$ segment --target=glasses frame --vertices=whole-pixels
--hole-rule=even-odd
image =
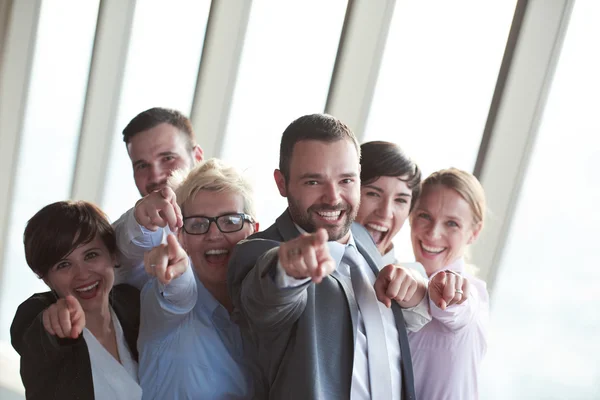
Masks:
[[[243,229],[245,223],[242,223],[239,229],[232,231],[223,231],[219,225],[217,221],[219,218],[227,216],[238,216],[242,218],[244,222],[255,223],[254,219],[249,215],[245,213],[227,213],[214,217],[210,217],[202,215],[194,215],[188,216],[183,218],[183,227],[184,232],[190,235],[203,235],[209,232],[212,224],[214,222],[220,232],[224,234],[238,232]],[[205,233],[192,233],[188,231],[185,227],[185,221],[192,218],[204,218],[209,221],[208,227]]]

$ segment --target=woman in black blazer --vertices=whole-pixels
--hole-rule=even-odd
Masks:
[[[139,290],[127,285],[113,286],[116,261],[116,241],[114,232],[103,212],[88,202],[58,202],[45,207],[29,220],[24,235],[26,259],[30,267],[52,290],[48,292],[33,295],[19,307],[11,327],[11,343],[21,357],[21,375],[28,399],[141,399],[141,389],[138,384],[137,369],[138,354],[136,347],[139,328]]]

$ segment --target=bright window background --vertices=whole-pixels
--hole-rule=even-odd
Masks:
[[[347,6],[347,0],[307,0],[303,1],[253,0],[252,7],[226,134],[222,158],[245,171],[254,184],[258,217],[262,230],[271,225],[287,206],[286,200],[279,195],[273,177],[273,171],[278,167],[280,138],[286,127],[295,119],[306,114],[323,112],[329,89],[330,82]]]
[[[492,320],[489,353],[484,363],[482,399],[512,399],[582,400],[600,399],[600,334],[600,265],[597,258],[600,193],[600,121],[597,116],[600,109],[600,56],[596,49],[600,35],[600,3],[595,0],[578,0],[575,5],[531,159],[508,238],[492,299]]]
[[[399,0],[396,4],[363,141],[384,140],[399,144],[420,167],[424,178],[436,170],[452,166],[472,171],[475,163],[516,5],[516,0],[490,1],[468,0],[445,1],[433,0],[410,1]],[[414,261],[410,241],[410,228],[407,223],[395,238],[396,256],[402,261]]]
[[[42,3],[34,53],[31,77],[16,175],[14,196],[2,280],[0,322],[0,340],[9,340],[9,328],[18,305],[36,291],[47,291],[47,286],[35,276],[26,263],[22,238],[26,222],[44,206],[57,201],[69,199],[70,195],[81,119],[85,98],[98,11],[99,1],[60,0]]]
[[[26,223],[35,213],[48,204],[70,198],[82,113],[84,105],[99,5],[99,0],[62,0],[42,2],[41,6],[28,95],[15,180],[15,185],[0,288],[0,349],[4,362],[0,367],[3,382],[19,393],[23,390],[19,373],[19,357],[10,345],[10,326],[18,305],[34,293],[48,290],[47,286],[35,276],[26,263],[22,238]],[[0,387],[0,398],[11,395]]]
[[[192,105],[210,5],[210,0],[174,0],[167,2],[160,0],[139,0],[136,5],[119,109],[108,168],[102,208],[113,221],[134,205],[140,196],[134,183],[132,166],[122,136],[122,131],[132,118],[144,110],[154,107],[174,108],[189,116]]]

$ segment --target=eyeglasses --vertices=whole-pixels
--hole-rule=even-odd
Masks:
[[[199,235],[207,233],[209,230],[212,222],[216,223],[218,229],[223,233],[231,233],[239,231],[243,228],[245,220],[251,223],[255,223],[251,216],[244,213],[235,213],[233,214],[227,214],[215,217],[197,216],[191,216],[183,218],[183,228],[186,233],[193,235]]]

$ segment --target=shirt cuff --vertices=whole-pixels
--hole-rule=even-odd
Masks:
[[[288,275],[283,268],[279,261],[277,263],[275,277],[275,283],[278,288],[286,288],[297,287],[302,285],[311,280],[309,278],[297,279]]]
[[[429,297],[427,293],[426,293],[422,300],[416,305],[412,307],[402,309],[405,322],[407,330],[412,332],[416,332],[418,331],[429,322],[433,319],[432,318],[429,307]]]

